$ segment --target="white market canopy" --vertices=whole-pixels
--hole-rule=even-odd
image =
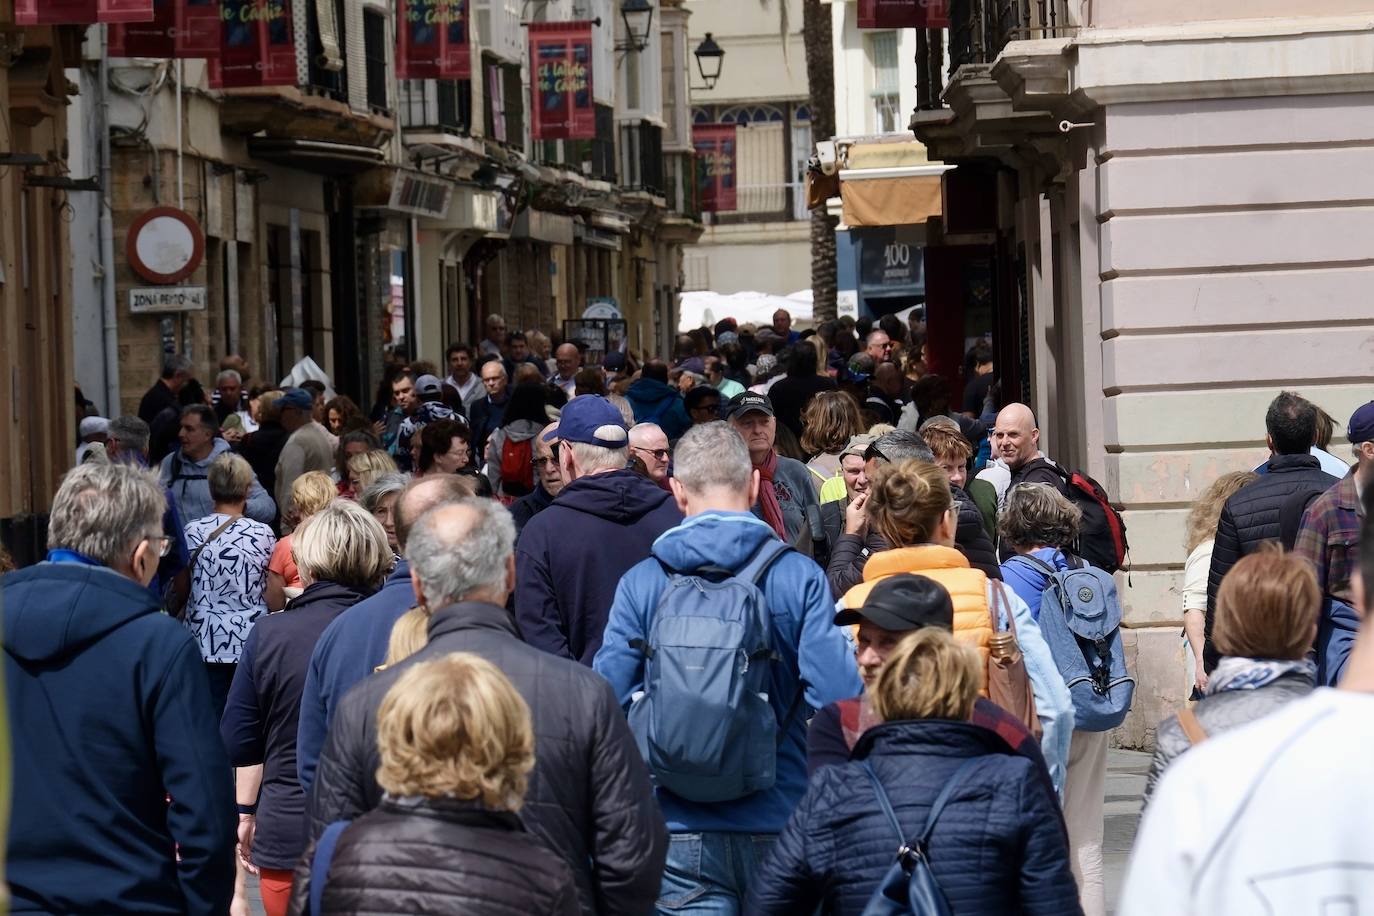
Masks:
[[[694,291],[681,294],[679,306],[679,332],[686,332],[703,326],[711,327],[724,318],[734,318],[739,324],[750,323],[760,326],[771,324],[773,315],[779,308],[787,310],[792,315],[794,328],[805,329],[813,325],[812,293],[810,289],[784,296],[748,291],[727,295],[709,291]]]

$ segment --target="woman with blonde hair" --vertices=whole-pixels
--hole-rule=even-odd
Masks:
[[[305,847],[305,797],[297,778],[296,747],[301,697],[314,646],[324,629],[343,611],[375,592],[389,573],[394,558],[380,523],[358,504],[337,498],[293,532],[293,554],[306,589],[280,613],[264,617],[253,627],[244,647],[221,724],[221,734],[233,765],[240,768],[236,786],[239,814],[240,859],[259,870],[263,904],[268,916],[285,916],[293,870]]]
[[[1236,471],[1222,475],[1208,487],[1194,504],[1187,518],[1184,547],[1187,553],[1182,590],[1184,636],[1190,661],[1192,699],[1199,699],[1207,689],[1208,676],[1205,672],[1203,653],[1208,580],[1216,532],[1221,514],[1227,500],[1244,486],[1258,479],[1258,474],[1251,471]]]
[[[378,783],[386,793],[379,807],[351,823],[340,822],[327,830],[297,866],[291,911],[298,914],[407,913],[458,913],[487,916],[523,913],[574,916],[581,912],[571,871],[559,857],[525,831],[516,813],[522,806],[534,760],[535,742],[529,708],[510,681],[491,663],[471,653],[454,653],[411,666],[386,693],[377,715]],[[319,900],[319,910],[310,907],[311,897]]]
[[[840,476],[840,455],[852,437],[863,431],[859,407],[851,395],[843,391],[831,390],[818,392],[803,410],[800,445],[808,460],[809,468],[820,499],[826,501],[826,483]],[[842,478],[839,484],[831,484],[832,499],[842,499],[844,494]]]
[[[925,855],[931,876],[952,912],[963,914],[1078,913],[1078,891],[1069,867],[1067,846],[1055,799],[1031,759],[1010,753],[995,732],[968,722],[982,683],[982,663],[973,647],[937,627],[924,627],[903,638],[883,665],[870,701],[881,723],[868,729],[855,747],[849,763],[820,768],[754,879],[746,912],[766,916],[813,912],[819,902],[826,913],[859,916],[883,886],[894,861],[894,850],[916,849]]]
[[[265,596],[268,609],[273,612],[282,610],[288,601],[301,593],[304,588],[292,552],[292,534],[288,533],[279,539],[269,562]],[[292,484],[289,508],[284,508],[290,524],[297,527],[330,504],[338,495],[338,490],[329,474],[319,471],[311,471],[302,475]]]
[[[348,480],[351,490],[356,494],[360,494],[377,479],[385,475],[398,473],[398,467],[395,461],[384,449],[372,449],[350,457],[347,462]]]
[[[1273,545],[1239,560],[1224,577],[1217,595],[1213,637],[1222,657],[1207,683],[1205,697],[1162,722],[1157,729],[1156,749],[1147,778],[1145,794],[1147,801],[1171,760],[1203,740],[1265,716],[1281,706],[1313,691],[1317,669],[1307,654],[1315,640],[1322,597],[1311,563]]]
[[[891,548],[872,554],[863,567],[864,581],[847,591],[842,600],[845,609],[859,608],[876,583],[895,573],[914,573],[934,580],[948,590],[954,605],[953,634],[976,648],[987,674],[992,660],[992,646],[996,635],[1001,660],[1021,655],[1034,703],[1034,715],[1026,726],[1038,724],[1044,735],[1042,747],[1053,785],[1062,788],[1067,767],[1067,741],[1073,727],[1073,709],[1070,695],[1030,609],[1016,593],[977,569],[954,547],[959,508],[953,499],[946,474],[937,466],[926,461],[910,460],[895,464],[885,464],[871,477],[865,509],[871,529]]]

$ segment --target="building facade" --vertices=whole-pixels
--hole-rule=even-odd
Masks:
[[[1279,389],[1296,389],[1343,421],[1370,396],[1370,277],[1364,245],[1374,219],[1359,188],[1374,127],[1368,104],[1373,46],[1368,0],[1322,0],[1302,6],[1220,0],[1192,6],[1163,0],[1015,5],[1010,20],[993,14],[1003,5],[976,0],[955,8],[949,36],[952,74],[939,100],[914,112],[911,125],[934,159],[959,165],[945,176],[945,228],[975,232],[988,262],[999,327],[998,373],[1037,410],[1047,454],[1096,475],[1124,508],[1131,541],[1131,574],[1120,578],[1131,664],[1138,677],[1135,710],[1118,737],[1126,747],[1149,746],[1155,724],[1181,704],[1188,675],[1182,660],[1180,587],[1185,519],[1190,505],[1220,473],[1258,466],[1265,458],[1264,409]]]
[[[707,228],[686,257],[687,289],[730,293],[752,291],[785,296],[810,286],[809,214],[805,202],[805,167],[812,150],[805,56],[800,30],[802,21],[801,0],[782,0],[765,4],[752,0],[695,0],[691,5],[690,43],[694,48],[709,32],[727,53],[720,78],[712,89],[694,83],[691,96],[693,126],[727,125],[734,128],[733,202],[703,216]],[[780,3],[786,3],[788,30],[785,40],[780,34]]]

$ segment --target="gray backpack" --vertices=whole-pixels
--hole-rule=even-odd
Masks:
[[[771,788],[775,780],[777,748],[796,709],[797,698],[780,724],[769,699],[774,660],[771,613],[760,586],[770,566],[791,548],[770,537],[738,571],[710,567],[683,572],[663,566],[669,578],[648,627],[648,639],[630,642],[646,656],[644,688],[629,707],[628,722],[657,785],[685,799],[705,803],[728,801]]]

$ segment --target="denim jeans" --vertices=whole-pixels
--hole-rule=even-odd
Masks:
[[[657,909],[657,913],[672,916],[689,913],[695,916],[742,916],[750,882],[758,865],[776,839],[775,834],[713,833],[672,834]]]

